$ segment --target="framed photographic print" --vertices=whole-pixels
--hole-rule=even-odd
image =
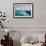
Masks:
[[[33,15],[32,14],[33,8],[33,4],[31,3],[13,3],[13,17],[32,17]]]

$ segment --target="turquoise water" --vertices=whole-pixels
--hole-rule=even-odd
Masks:
[[[16,10],[15,15],[18,16],[31,16],[31,11],[27,10]]]

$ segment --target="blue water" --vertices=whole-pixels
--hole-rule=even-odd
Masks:
[[[25,10],[16,10],[15,15],[18,16],[31,16],[31,11],[27,10],[29,11]]]

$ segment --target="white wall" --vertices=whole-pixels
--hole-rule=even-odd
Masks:
[[[0,10],[4,11],[4,12],[6,12],[7,20],[9,20],[9,23],[7,21],[5,25],[6,27],[10,27],[10,29],[15,31],[22,31],[20,32],[20,38],[22,35],[27,34],[29,32],[29,35],[31,31],[46,31],[46,5],[45,4],[46,4],[46,0],[0,0]],[[13,18],[13,3],[33,3],[33,18]],[[16,36],[19,36],[16,34]],[[13,27],[12,29],[11,27]],[[43,32],[46,33],[46,32]],[[17,38],[19,38],[17,37]],[[36,32],[37,33],[37,32]],[[17,40],[18,40],[18,39]]]
[[[5,26],[10,27],[46,27],[46,7],[45,3],[46,5],[46,0],[0,0],[0,10],[1,10],[5,12],[6,12],[7,19],[9,20],[9,24],[8,21],[5,25]],[[34,18],[13,18],[13,3],[19,3],[17,2],[22,3],[33,3],[33,14]]]

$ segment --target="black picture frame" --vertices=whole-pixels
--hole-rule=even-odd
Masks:
[[[13,3],[13,18],[17,17],[16,18],[19,17],[20,18],[20,17],[26,17],[27,18],[27,17],[31,17],[32,18],[33,17],[33,3]],[[20,9],[20,8],[23,9],[23,7],[30,7],[29,9],[31,9],[31,15],[27,15],[27,16],[18,16],[16,15],[16,10],[18,8]],[[28,11],[26,11],[27,13]],[[19,13],[18,11],[17,13]],[[29,5],[27,6],[27,5]],[[19,6],[17,7],[17,6]],[[26,9],[26,8],[25,8]],[[28,8],[27,9],[28,9]],[[29,13],[30,13],[30,12]]]

